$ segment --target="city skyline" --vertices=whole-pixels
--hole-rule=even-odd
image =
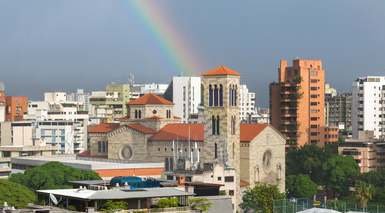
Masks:
[[[32,3],[19,1],[0,2],[0,23],[3,27],[0,31],[0,60],[1,80],[5,83],[8,95],[26,95],[34,99],[40,99],[44,91],[62,90],[66,91],[81,88],[88,90],[102,90],[107,83],[127,81],[130,72],[134,74],[137,82],[150,82],[169,83],[172,77],[183,73],[177,63],[186,64],[198,74],[222,64],[239,71],[244,78],[242,83],[247,84],[250,90],[256,92],[257,106],[268,106],[268,83],[275,80],[279,61],[283,58],[290,60],[297,57],[301,58],[322,59],[326,74],[326,81],[339,90],[351,90],[351,84],[358,76],[381,75],[385,69],[385,31],[381,24],[385,17],[381,10],[385,6],[385,2],[377,1],[365,2],[337,1],[308,2],[303,0],[295,2],[272,1],[268,2],[245,2],[241,4],[230,2],[201,2],[159,1],[155,4],[142,5],[134,1],[117,1],[113,2],[97,1],[48,1],[40,0]],[[155,21],[159,18],[167,20],[170,28]],[[181,39],[182,47],[173,42],[171,38]],[[198,63],[193,63],[189,56],[197,59]],[[236,9],[243,13],[231,13]]]

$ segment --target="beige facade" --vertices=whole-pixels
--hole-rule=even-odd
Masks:
[[[285,138],[273,128],[269,125],[263,130],[251,141],[245,141],[241,142],[240,153],[240,176],[241,180],[248,182],[250,187],[254,187],[256,183],[265,183],[275,185],[277,185],[281,192],[285,192]]]
[[[360,169],[360,173],[366,173],[372,171],[378,170],[379,169],[383,169],[385,165],[385,145],[380,141],[373,140],[367,139],[350,139],[340,144],[338,148],[338,154],[345,156],[351,156],[357,163]]]

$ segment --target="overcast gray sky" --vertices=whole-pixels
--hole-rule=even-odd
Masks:
[[[192,1],[170,0],[156,0],[158,9],[166,13],[170,20],[169,24],[183,37],[183,41],[192,47],[191,51],[200,59],[197,73],[223,64],[239,71],[242,76],[242,80],[249,88],[257,93],[257,105],[268,105],[268,84],[277,78],[277,65],[280,58],[292,59],[298,57],[323,59],[327,81],[340,90],[349,90],[353,80],[360,75],[383,75],[385,70],[385,0],[379,0],[313,0],[271,0],[267,1],[251,0],[196,0]],[[126,82],[130,72],[134,74],[137,82],[169,82],[172,76],[179,73],[153,33],[132,6],[129,0],[0,0],[0,80],[5,82],[8,95],[27,95],[34,99],[41,99],[43,91],[60,90],[74,90],[81,87],[90,90],[103,89],[108,82]]]

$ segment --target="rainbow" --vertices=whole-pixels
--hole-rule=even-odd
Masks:
[[[144,0],[127,0],[135,11],[145,24],[148,29],[157,41],[160,47],[165,53],[168,59],[179,72],[183,76],[187,76],[194,75],[201,67],[195,54],[193,54],[193,48],[189,47],[188,42],[184,41],[184,38],[181,34],[172,23],[168,17],[166,13],[161,7],[156,4],[156,1]]]

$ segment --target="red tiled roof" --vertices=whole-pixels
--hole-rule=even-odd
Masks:
[[[154,129],[150,128],[138,123],[134,123],[136,124],[130,124],[126,126],[128,127],[142,133],[147,134],[153,134],[157,132]]]
[[[134,100],[129,101],[128,104],[129,105],[148,105],[146,104],[155,105],[173,105],[173,103],[160,96],[150,93],[146,94],[145,95]]]
[[[177,123],[173,124],[169,124],[165,126],[161,129],[148,140],[155,141],[173,141],[171,140],[180,141],[188,141],[190,135],[190,141],[195,142],[195,141],[199,142],[203,142],[204,140],[204,125],[202,124],[188,124]]]
[[[220,66],[216,68],[208,71],[202,74],[204,76],[210,76],[225,75],[229,75],[240,76],[240,74],[236,71],[224,66]]]
[[[261,132],[269,125],[267,124],[240,124],[240,142],[249,142],[251,141]]]
[[[107,133],[118,128],[121,125],[118,123],[100,123],[102,124],[93,125],[89,125],[88,128],[88,133]]]

